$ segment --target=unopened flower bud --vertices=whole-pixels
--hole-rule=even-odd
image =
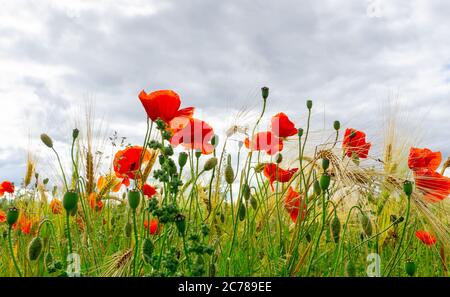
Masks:
[[[262,96],[265,101],[268,97],[269,95],[269,88],[267,87],[263,87],[261,88],[262,94]]]
[[[340,122],[338,121],[334,121],[334,122],[333,126],[336,131],[340,129]]]
[[[304,132],[305,131],[301,128],[299,128],[297,133],[299,137],[302,137]]]
[[[307,100],[306,105],[309,110],[312,109],[313,104],[312,100]]]
[[[72,212],[75,208],[76,209],[78,201],[78,196],[77,192],[73,191],[67,191],[64,196],[63,199],[63,205],[64,209],[68,212]]]
[[[211,139],[211,143],[214,147],[218,147],[217,146],[219,142],[219,136],[216,134],[215,133]]]
[[[129,205],[132,210],[136,210],[138,207],[140,203],[141,193],[140,191],[135,189],[136,190],[130,190],[128,193],[128,199]]]
[[[283,159],[282,154],[279,153],[277,154],[275,159],[277,164],[280,164],[281,163]]]
[[[409,197],[410,197],[413,191],[413,185],[411,181],[405,181],[403,185],[404,193]]]
[[[43,135],[42,133],[40,137],[42,141],[47,147],[52,148],[53,148],[53,143],[52,139],[48,135],[44,133]]]
[[[181,152],[179,155],[178,159],[178,163],[180,167],[184,167],[186,165],[188,157],[188,154],[185,152]]]
[[[43,240],[41,237],[37,236],[38,237],[33,238],[28,247],[28,257],[30,261],[34,261],[38,259],[42,251],[44,243],[43,244]]]
[[[323,158],[322,161],[322,167],[325,172],[329,167],[330,162],[329,159],[325,158]]]
[[[225,168],[225,179],[228,184],[232,184],[234,181],[234,171],[231,165],[232,164],[228,164]]]
[[[320,179],[320,186],[321,190],[325,191],[326,190],[329,188],[330,182],[331,180],[330,175],[329,175],[325,173],[325,174],[322,175]]]
[[[79,134],[79,130],[76,128],[74,129],[73,130],[73,134],[72,135],[74,140],[78,138]]]
[[[218,162],[217,158],[215,157],[211,157],[213,158],[208,159],[204,165],[204,170],[207,171],[211,170],[216,167],[216,166]]]
[[[10,226],[14,225],[17,221],[19,216],[19,210],[15,207],[13,207],[9,209],[7,213],[7,222],[9,226]]]

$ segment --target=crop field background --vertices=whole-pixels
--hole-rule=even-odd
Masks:
[[[201,1],[118,1],[112,4],[77,1],[5,2],[0,17],[0,163],[0,276],[37,277],[79,276],[124,277],[222,276],[291,277],[447,277],[450,263],[450,183],[449,98],[450,41],[447,33],[449,6],[407,0],[396,5],[381,1],[350,1],[340,8],[332,1],[298,3],[294,1],[209,4]]]

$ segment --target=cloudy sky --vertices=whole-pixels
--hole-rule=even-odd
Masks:
[[[27,149],[44,161],[48,153],[39,141],[39,134],[45,131],[53,137],[60,149],[70,141],[72,128],[82,117],[83,106],[89,101],[95,106],[96,119],[104,124],[104,135],[116,130],[131,141],[140,143],[145,131],[145,114],[137,98],[140,90],[174,89],[179,93],[185,106],[197,106],[197,116],[210,122],[219,133],[235,121],[235,113],[244,108],[249,111],[245,122],[258,111],[260,100],[260,86],[270,86],[269,113],[284,111],[300,125],[305,121],[305,99],[314,99],[314,118],[318,129],[330,126],[334,119],[340,119],[344,125],[367,131],[370,141],[381,142],[387,101],[396,101],[402,118],[424,134],[423,143],[432,149],[442,151],[446,156],[450,154],[450,131],[449,127],[450,97],[450,1],[397,1],[380,0],[326,1],[264,1],[260,0],[212,1],[208,0],[150,1],[46,1],[0,0],[0,180],[9,179],[19,183],[23,176]]]

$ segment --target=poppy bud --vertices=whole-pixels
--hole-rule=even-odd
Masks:
[[[369,238],[372,234],[372,225],[370,220],[366,214],[363,214],[361,217],[360,221],[364,232]]]
[[[297,133],[299,137],[303,137],[302,136],[304,132],[305,131],[301,128],[299,128]]]
[[[48,184],[49,180],[50,179],[46,178],[43,180],[43,184],[45,185]]]
[[[313,100],[307,100],[306,105],[309,110],[312,109],[313,102],[311,101]]]
[[[318,196],[321,194],[321,188],[320,184],[318,180],[315,181],[313,186],[315,195]]]
[[[330,162],[329,159],[325,158],[323,158],[322,161],[322,167],[325,172],[329,167]]]
[[[340,128],[340,122],[338,121],[334,121],[333,126],[336,131],[338,131]]]
[[[73,140],[74,140],[78,138],[79,134],[79,130],[76,128],[74,129],[73,130],[73,134],[72,132]]]
[[[149,238],[145,238],[143,242],[142,249],[142,256],[145,263],[150,264],[152,255],[154,250],[154,245],[151,239]]]
[[[47,147],[52,148],[53,148],[53,143],[52,139],[48,135],[44,133],[43,135],[42,133],[40,137],[42,141]]]
[[[196,150],[195,152],[195,156],[197,159],[201,157],[202,153],[202,151],[200,150]]]
[[[188,154],[186,152],[182,152],[179,154],[178,163],[180,167],[184,167],[186,165],[188,157]]]
[[[326,190],[329,188],[330,183],[331,179],[329,175],[325,173],[321,176],[320,181],[320,186],[321,190],[325,191]]]
[[[340,232],[341,226],[339,218],[336,216],[335,216],[330,223],[330,227],[331,233],[334,239],[335,243],[337,243],[339,242]]]
[[[355,277],[356,275],[356,268],[352,260],[349,260],[346,264],[345,269],[347,277]]]
[[[78,199],[78,195],[77,192],[73,191],[67,191],[64,196],[63,199],[63,205],[64,209],[68,212],[72,212],[77,206]]]
[[[260,163],[255,166],[255,172],[257,173],[261,173],[264,169],[265,165],[264,163]]]
[[[267,87],[263,87],[261,88],[262,94],[262,96],[265,101],[268,97],[269,95],[269,88]]]
[[[134,190],[130,190],[128,193],[128,199],[129,205],[132,210],[136,210],[140,203],[141,194],[139,190],[135,189]]]
[[[182,214],[177,214],[175,217],[175,223],[178,231],[181,236],[184,236],[186,228],[186,220],[184,215]]]
[[[15,207],[13,207],[9,209],[7,213],[7,222],[9,226],[11,226],[17,222],[19,215],[19,210]]]
[[[239,217],[240,221],[243,221],[245,219],[246,213],[246,208],[244,204],[242,203],[241,202],[239,209]]]
[[[279,153],[277,154],[275,159],[277,164],[280,164],[281,163],[283,159],[282,154]]]
[[[225,169],[225,179],[228,184],[232,184],[234,181],[234,171],[231,165],[232,164],[228,164]]]
[[[130,222],[126,222],[128,223],[125,226],[125,234],[128,239],[131,235],[132,231],[132,224]]]
[[[405,181],[403,185],[404,193],[409,197],[410,197],[413,191],[413,186],[411,181]]]
[[[414,261],[410,260],[408,260],[405,264],[405,271],[408,275],[412,277],[412,275],[413,277],[416,271],[416,265]]]
[[[33,238],[28,247],[28,257],[30,261],[34,261],[38,259],[42,251],[43,247],[43,240],[41,237],[37,236],[38,237]]]
[[[249,200],[250,198],[250,188],[248,184],[244,184],[243,187],[243,191],[242,189],[243,196],[245,200]]]
[[[204,170],[207,171],[211,170],[216,167],[216,166],[218,162],[217,158],[215,157],[211,157],[213,158],[208,159],[206,162],[204,166]]]
[[[253,196],[250,200],[250,203],[253,209],[256,210],[258,205],[257,199],[254,197]]]
[[[216,134],[215,133],[211,139],[211,143],[214,147],[218,147],[217,146],[219,142],[219,136]]]

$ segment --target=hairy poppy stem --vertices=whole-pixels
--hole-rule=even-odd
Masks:
[[[11,255],[16,271],[21,278],[22,276],[22,274],[18,265],[16,261],[16,260],[13,249],[11,235],[12,225],[10,225],[8,229],[8,235],[9,247]]]

